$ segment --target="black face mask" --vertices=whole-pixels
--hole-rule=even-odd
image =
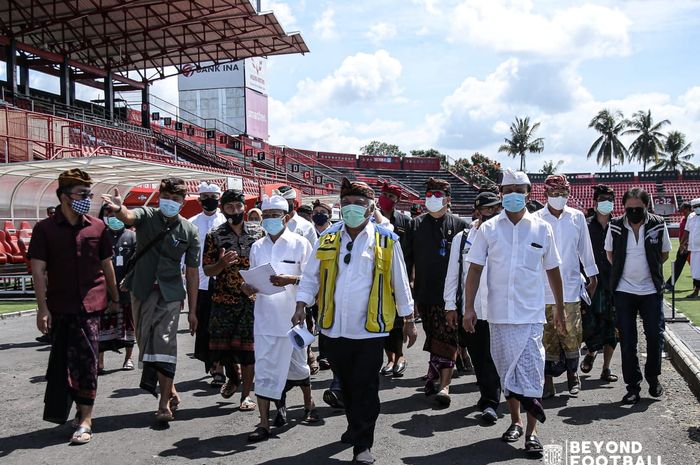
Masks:
[[[322,226],[326,224],[327,223],[329,218],[327,214],[321,213],[315,213],[312,217],[313,222],[318,226]]]
[[[214,198],[206,198],[201,200],[200,201],[202,206],[205,211],[210,212],[214,211],[218,208],[219,200]]]
[[[244,213],[240,213],[231,215],[227,214],[224,213],[225,216],[228,222],[233,225],[237,225],[243,222],[244,217]]]
[[[485,222],[494,217],[498,215],[496,214],[492,214],[494,215],[481,215],[481,221],[482,223]]]
[[[645,219],[646,209],[643,207],[631,207],[626,209],[626,215],[630,223],[635,224],[641,223]]]

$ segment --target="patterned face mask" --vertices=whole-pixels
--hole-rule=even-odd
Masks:
[[[73,211],[79,215],[84,215],[88,213],[91,207],[91,198],[75,200],[71,200],[71,207]]]

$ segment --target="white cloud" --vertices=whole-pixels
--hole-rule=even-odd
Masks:
[[[319,18],[315,22],[313,26],[313,30],[324,40],[330,40],[336,38],[338,35],[335,29],[336,25],[334,18],[335,12],[333,8],[329,7],[324,10]]]
[[[261,10],[264,12],[272,11],[286,32],[297,28],[297,21],[295,16],[292,11],[291,7],[287,3],[273,0],[263,0]]]
[[[369,30],[365,33],[365,37],[366,37],[376,43],[380,43],[385,40],[394,38],[397,34],[397,29],[395,25],[383,22],[379,22],[372,25]]]
[[[631,21],[623,12],[616,8],[587,4],[560,9],[553,5],[551,14],[547,15],[535,12],[534,3],[529,0],[492,0],[485,2],[474,0],[463,0],[453,11],[450,18],[450,39],[455,42],[468,42],[475,45],[489,47],[499,52],[512,53],[525,53],[543,57],[560,59],[565,58],[576,60],[607,56],[623,56],[630,53],[630,47],[628,31]]]
[[[469,76],[445,98],[436,112],[428,114],[419,122],[409,124],[376,116],[368,124],[324,116],[334,111],[315,112],[313,106],[296,105],[305,94],[313,102],[319,102],[304,90],[307,83],[300,85],[300,92],[288,102],[272,101],[270,114],[273,142],[304,148],[355,153],[370,140],[382,140],[397,144],[404,150],[434,147],[457,158],[479,151],[502,162],[506,166],[517,166],[518,161],[497,152],[497,148],[509,134],[509,127],[515,116],[529,116],[533,122],[542,123],[536,135],[545,138],[544,153],[529,156],[527,162],[528,170],[538,171],[544,162],[551,160],[564,162],[563,170],[570,172],[605,171],[605,167],[598,167],[594,158],[587,160],[586,155],[597,134],[587,126],[591,118],[603,108],[619,109],[629,118],[635,111],[650,109],[655,119],[671,119],[672,128],[686,133],[691,141],[694,134],[700,134],[700,86],[694,87],[676,97],[660,92],[632,94],[609,100],[598,100],[584,86],[575,66],[525,61],[513,58],[504,61],[491,73],[482,78]],[[373,91],[368,95],[357,94],[361,80],[342,78],[357,59],[357,55],[347,59],[335,73],[314,84],[320,87],[327,103],[337,102],[337,91],[351,81],[357,99],[379,99],[384,93],[377,81],[369,86]],[[626,164],[615,169],[622,171],[640,170],[638,164]]]
[[[437,15],[441,13],[437,6],[439,0],[412,0],[413,3],[418,5],[422,7],[425,11],[432,15]]]
[[[286,105],[290,111],[298,112],[333,109],[333,105],[346,105],[360,101],[372,101],[387,97],[395,97],[400,95],[401,91],[398,84],[402,71],[402,66],[399,60],[393,57],[386,50],[379,50],[372,54],[359,53],[345,58],[339,67],[331,74],[320,80],[304,79],[297,84],[297,93]]]

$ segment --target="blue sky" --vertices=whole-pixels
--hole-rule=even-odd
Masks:
[[[512,167],[518,162],[496,152],[515,116],[527,116],[542,123],[538,135],[545,138],[545,152],[528,159],[528,169],[537,172],[545,160],[563,161],[565,172],[601,170],[585,156],[596,135],[586,124],[601,108],[620,109],[628,118],[636,111],[650,109],[656,119],[671,119],[672,128],[685,132],[691,142],[700,136],[700,63],[697,50],[700,39],[700,1],[682,0],[573,1],[563,0],[359,0],[347,1],[263,0],[263,11],[274,11],[286,31],[301,31],[312,53],[269,58],[270,142],[308,149],[354,152],[373,138],[397,144],[405,151],[434,147],[458,159],[479,151]],[[152,93],[171,101],[177,98],[176,79],[159,82]],[[639,166],[628,163],[617,170],[637,170]]]

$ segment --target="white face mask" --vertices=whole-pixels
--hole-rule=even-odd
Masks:
[[[426,207],[430,212],[435,213],[439,211],[443,208],[444,204],[443,202],[444,198],[438,198],[434,196],[426,197],[425,203]]]
[[[558,210],[563,210],[567,203],[568,198],[566,197],[561,196],[559,197],[548,197],[548,203],[553,209]]]

